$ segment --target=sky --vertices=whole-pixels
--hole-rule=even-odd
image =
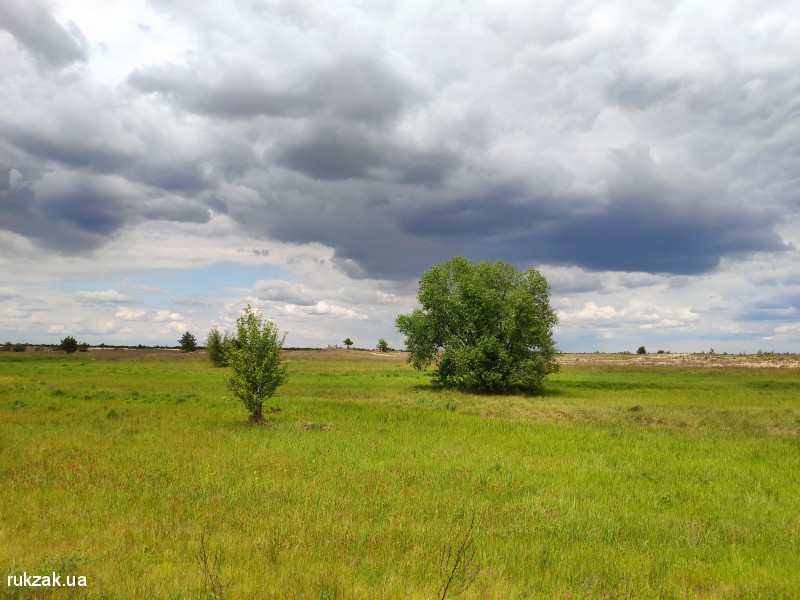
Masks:
[[[68,334],[91,344],[176,344],[185,330],[204,340],[210,328],[233,329],[241,309],[249,303],[287,332],[287,347],[327,347],[351,338],[357,347],[373,348],[380,337],[402,349],[394,317],[415,308],[419,276],[432,265],[457,255],[539,269],[548,279],[559,322],[553,335],[562,352],[651,351],[800,352],[800,4],[791,0],[704,2],[621,0],[617,2],[424,1],[180,0],[2,0],[0,15],[0,342],[57,343]]]

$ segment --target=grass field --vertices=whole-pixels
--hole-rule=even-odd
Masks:
[[[223,372],[196,355],[89,352],[72,356],[0,353],[0,595],[7,597],[152,598],[442,598],[531,598],[799,598],[800,590],[800,372],[795,369],[707,369],[571,364],[550,379],[541,396],[494,397],[437,391],[401,360],[356,352],[289,354],[289,378],[271,403],[280,408],[269,427],[245,426],[246,412],[225,390]],[[86,588],[8,588],[7,575],[51,574],[87,577]]]

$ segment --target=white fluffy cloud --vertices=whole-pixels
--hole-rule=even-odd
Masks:
[[[75,298],[80,301],[89,304],[125,304],[134,303],[138,302],[135,298],[122,294],[116,290],[111,289],[102,291],[79,291],[74,294]]]
[[[361,314],[351,309],[336,305],[326,301],[320,301],[310,306],[303,306],[292,304],[287,304],[277,309],[277,313],[292,317],[325,316],[332,316],[343,319],[352,320],[363,320],[368,319],[367,315]]]
[[[184,321],[184,317],[179,313],[171,312],[167,310],[160,310],[155,314],[154,320],[158,322],[169,322]]]
[[[146,311],[141,309],[132,309],[125,307],[121,307],[115,314],[115,318],[126,321],[139,321],[143,320],[146,316]]]

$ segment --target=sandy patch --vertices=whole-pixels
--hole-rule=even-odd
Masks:
[[[709,368],[800,369],[800,355],[788,354],[773,354],[751,355],[671,353],[667,354],[591,354],[563,354],[558,356],[558,362],[563,365],[579,364],[594,365],[660,366],[670,366],[700,368]]]

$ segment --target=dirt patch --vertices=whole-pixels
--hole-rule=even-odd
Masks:
[[[331,424],[327,423],[313,422],[305,421],[298,423],[298,427],[305,430],[310,431],[326,431],[331,429]]]
[[[592,353],[590,354],[563,354],[558,356],[558,363],[564,365],[595,365],[652,366],[675,367],[708,368],[739,368],[762,369],[800,369],[800,355],[792,354],[771,354],[749,355],[677,353],[651,354],[642,355],[634,354],[610,354]]]

